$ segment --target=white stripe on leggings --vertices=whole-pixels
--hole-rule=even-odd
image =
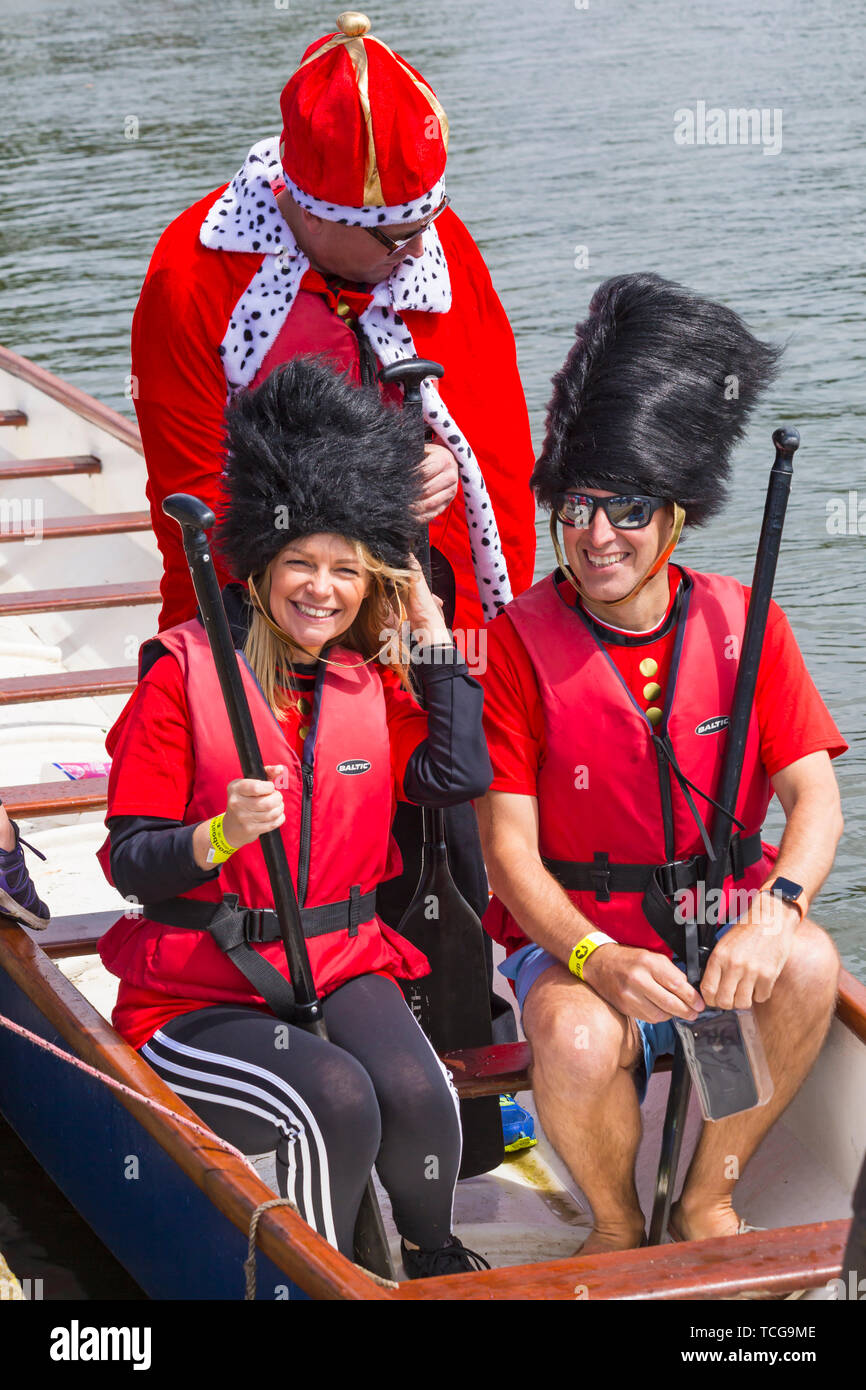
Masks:
[[[157,1053],[150,1053],[149,1058],[158,1065],[195,1080],[206,1081],[260,1097],[287,1114],[299,1133],[303,1155],[308,1160],[304,1164],[304,1206],[311,1215],[314,1210],[312,1187],[312,1167],[307,1137],[312,1134],[319,1162],[321,1203],[327,1240],[337,1249],[337,1241],[332,1210],[328,1156],[323,1136],[313,1113],[301,1095],[280,1077],[255,1064],[177,1042],[158,1030],[152,1037],[160,1046],[190,1059],[203,1059],[223,1068],[230,1067],[249,1075],[264,1079],[293,1102],[303,1118],[294,1112],[289,1104],[248,1083],[243,1083],[230,1077],[185,1068],[162,1057]],[[278,1129],[286,1129],[285,1122],[251,1104],[235,1101],[217,1093],[203,1098],[235,1108],[244,1109],[271,1119]],[[294,1188],[296,1169],[290,1146],[290,1174]],[[141,1050],[143,1055],[148,1055],[147,1044]],[[290,1198],[299,1206],[296,1196],[292,1193]]]
[[[410,1015],[423,1040],[427,1045],[446,1081],[455,1108],[459,1140],[459,1148],[457,1168],[458,1172],[462,1155],[463,1140],[459,1098],[452,1082],[451,1075],[433,1047],[414,1014],[407,1004]],[[454,1197],[456,1190],[456,1181],[452,1192],[451,1207],[449,1217],[449,1229],[453,1230],[454,1202]]]

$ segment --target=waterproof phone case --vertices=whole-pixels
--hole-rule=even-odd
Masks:
[[[686,1059],[705,1119],[714,1121],[765,1104],[773,1094],[773,1085],[756,1021],[751,1010],[723,1010],[707,1008],[695,1021],[672,1019],[683,1045]]]

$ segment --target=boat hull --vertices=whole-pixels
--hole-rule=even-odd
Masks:
[[[150,1298],[170,1300],[244,1299],[247,1240],[132,1115],[108,1087],[5,1028],[0,1028],[0,1110],[34,1157],[92,1229]],[[4,970],[0,969],[0,1013],[67,1051],[65,1040]],[[307,1295],[260,1251],[257,1257],[256,1299],[306,1299]]]

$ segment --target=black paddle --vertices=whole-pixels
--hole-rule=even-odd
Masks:
[[[721,890],[727,871],[736,807],[760,661],[792,477],[792,460],[801,438],[794,428],[779,428],[773,434],[776,455],[770,475],[739,664],[720,784],[716,798],[719,808],[713,822],[712,846],[715,858],[708,862],[706,877],[707,901],[712,890]],[[650,1245],[659,1245],[666,1235],[691,1087],[691,1083],[682,1042],[677,1037],[649,1237]],[[690,983],[698,988],[704,967],[714,945],[714,926],[703,921],[698,930],[698,951],[693,953],[687,973]]]
[[[423,841],[420,880],[397,929],[429,958],[432,973],[407,987],[407,1000],[436,1051],[441,1054],[462,1048],[489,1046],[492,1042],[490,998],[482,928],[479,918],[455,885],[448,861],[443,810],[421,807]],[[489,1171],[503,1161],[504,1145],[499,1097],[485,1097],[461,1102],[463,1145],[460,1178],[465,1178]],[[416,415],[420,442],[423,446],[425,428],[419,384],[426,378],[443,376],[442,365],[414,357],[383,367],[379,376],[384,383],[400,382],[404,389],[404,408]],[[425,526],[417,557],[427,580],[431,580],[429,534]]]
[[[263,781],[267,779],[207,539],[204,532],[215,524],[214,512],[198,498],[185,494],[172,494],[163,501],[163,511],[179,525],[198,604],[214,660],[243,776]],[[327,1031],[308,956],[295,890],[279,828],[259,836],[295,996],[295,1010],[292,1022],[326,1040]],[[355,1232],[355,1255],[358,1262],[386,1279],[394,1277],[387,1241],[371,1176],[359,1211]]]

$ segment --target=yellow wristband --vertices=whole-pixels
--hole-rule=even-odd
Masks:
[[[208,851],[206,856],[208,864],[220,864],[226,861],[238,848],[229,844],[224,835],[223,830],[224,813],[211,819],[209,823],[209,837],[211,847]]]
[[[591,954],[600,946],[607,943],[615,944],[612,939],[604,933],[599,931],[595,931],[588,934],[574,946],[569,959],[568,966],[569,971],[579,980],[583,980],[583,972],[586,961]]]

